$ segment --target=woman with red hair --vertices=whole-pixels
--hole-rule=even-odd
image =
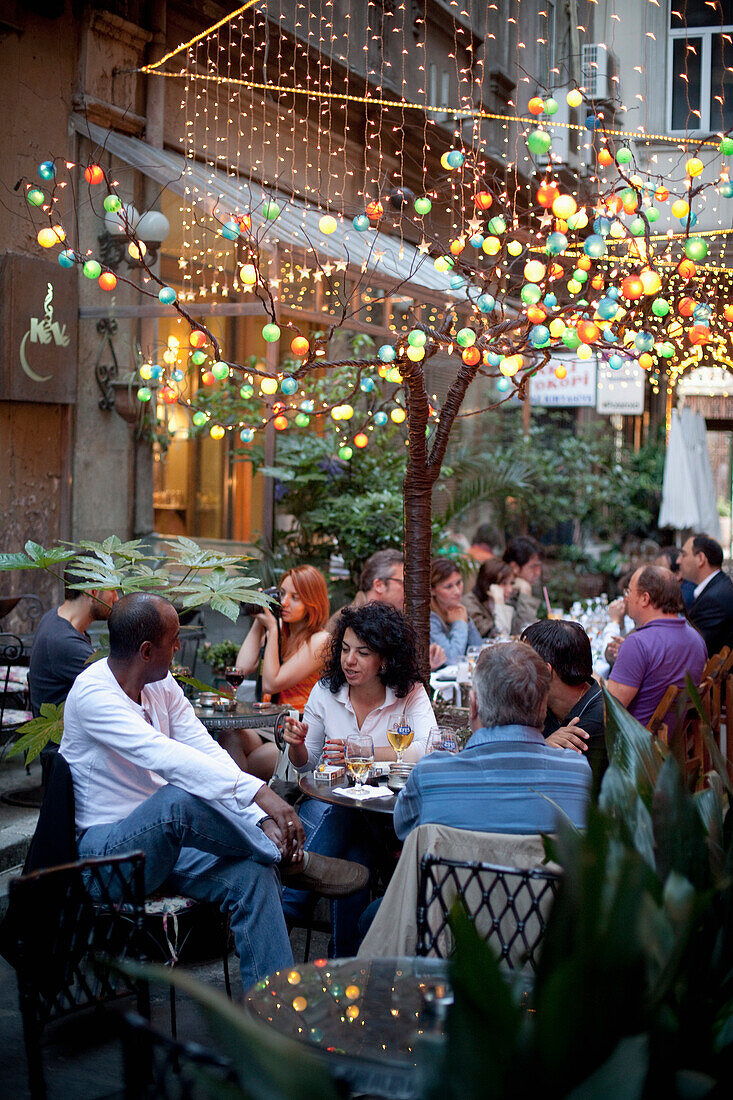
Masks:
[[[275,616],[268,608],[256,614],[251,628],[240,649],[235,665],[247,675],[257,670],[264,642],[262,662],[262,690],[280,705],[303,711],[311,690],[319,678],[323,655],[330,637],[325,628],[330,612],[326,580],[318,569],[309,565],[298,565],[287,571],[280,580],[281,629]],[[263,779],[271,778],[277,762],[277,749],[270,743],[263,743],[254,730],[239,730],[221,742],[243,769]]]
[[[322,651],[330,638],[325,628],[329,615],[329,602],[326,582],[319,570],[309,564],[292,567],[281,579],[279,588],[282,628],[279,636],[277,620],[270,610],[266,609],[254,616],[254,623],[241,648],[236,663],[239,668],[250,674],[257,666],[263,641],[265,646],[262,667],[262,689],[279,704],[303,710],[311,690],[317,681],[322,661]]]

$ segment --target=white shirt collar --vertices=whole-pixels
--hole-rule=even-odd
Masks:
[[[717,569],[711,573],[694,588],[694,599],[697,599],[704,589],[717,574],[721,572],[721,569]]]
[[[349,687],[348,683],[344,683],[335,696],[349,711],[353,712],[353,707],[349,695]],[[374,708],[376,711],[394,704],[397,698],[393,688],[385,685],[385,701],[378,707]]]

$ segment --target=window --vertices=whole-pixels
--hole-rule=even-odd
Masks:
[[[733,127],[733,0],[671,0],[668,59],[669,73],[669,126],[672,131],[692,131],[711,132],[726,131]]]

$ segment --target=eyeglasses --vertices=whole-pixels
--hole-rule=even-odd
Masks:
[[[397,577],[390,577],[384,582],[387,584],[391,583],[391,582],[400,584],[404,588],[404,579]]]

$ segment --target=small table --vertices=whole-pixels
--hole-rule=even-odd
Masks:
[[[358,1093],[407,1100],[424,1094],[426,1082],[421,1072],[422,1050],[421,1036],[428,1035],[433,1040],[442,1038],[441,1020],[452,1000],[446,959],[408,958],[320,960],[275,973],[253,986],[245,1001],[245,1010],[276,1031],[302,1044],[326,1064],[334,1078],[347,1081]]]
[[[392,815],[396,803],[397,795],[391,793],[382,797],[359,801],[335,792],[333,786],[326,784],[315,783],[311,774],[307,773],[299,779],[299,787],[308,796],[330,804],[356,810],[367,810]],[[347,781],[345,776],[337,785],[344,785]]]
[[[274,731],[280,717],[287,715],[287,710],[274,705],[256,707],[253,703],[244,701],[237,701],[236,707],[230,710],[220,710],[212,707],[194,706],[196,716],[211,734],[215,735],[228,730],[261,728]]]

